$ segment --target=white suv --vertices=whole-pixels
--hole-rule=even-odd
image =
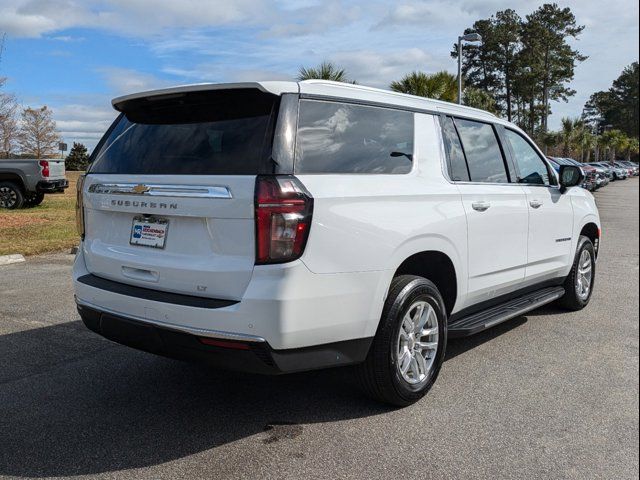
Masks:
[[[519,128],[484,111],[367,87],[322,81],[191,85],[130,95],[112,101],[121,114],[95,149],[92,164],[79,188],[78,217],[82,240],[73,273],[78,310],[88,328],[116,342],[169,357],[203,360],[217,367],[264,373],[281,373],[355,364],[367,393],[394,405],[407,405],[421,398],[435,381],[445,355],[447,338],[470,335],[554,301],[575,310],[585,307],[591,297],[601,225],[592,194],[578,187],[583,177],[578,167],[564,166],[558,176],[534,143]]]

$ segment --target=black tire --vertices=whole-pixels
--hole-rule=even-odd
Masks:
[[[421,399],[431,388],[437,377],[445,357],[447,338],[447,316],[444,301],[436,286],[430,281],[422,277],[410,275],[401,275],[393,279],[383,310],[379,326],[366,360],[363,364],[358,366],[360,382],[365,393],[382,402],[401,407],[410,405]],[[403,379],[397,365],[397,354],[398,338],[404,317],[415,302],[425,300],[433,309],[437,317],[438,339],[436,350],[432,357],[433,361],[429,372],[418,385],[412,385]]]
[[[25,198],[24,206],[28,207],[34,207],[39,205],[43,202],[45,195],[44,193],[33,193],[29,195]]]
[[[585,308],[588,304],[592,295],[595,284],[596,274],[596,258],[594,246],[590,239],[585,236],[580,236],[572,268],[564,283],[566,293],[558,302],[559,306],[572,311],[577,311]],[[581,263],[584,251],[588,252],[591,265],[591,282],[590,280],[588,295],[585,296],[580,294],[579,282]]]
[[[22,207],[24,203],[24,195],[20,186],[12,182],[0,182],[0,208],[13,209],[18,209]]]

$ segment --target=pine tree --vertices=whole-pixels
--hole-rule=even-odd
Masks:
[[[81,143],[74,142],[72,147],[68,155],[65,159],[65,166],[66,170],[73,171],[83,171],[87,169],[89,165],[89,157],[86,146]]]

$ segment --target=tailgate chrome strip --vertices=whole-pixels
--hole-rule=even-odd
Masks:
[[[154,184],[118,183],[111,184],[101,183],[96,183],[91,185],[88,189],[89,193],[100,194],[142,195],[147,196],[181,197],[182,198],[208,198],[229,199],[233,198],[229,188],[225,186],[202,186],[180,185]]]

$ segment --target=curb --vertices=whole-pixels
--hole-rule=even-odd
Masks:
[[[19,254],[14,254],[10,255],[0,255],[0,266],[12,264],[25,262],[25,259],[23,255]]]

